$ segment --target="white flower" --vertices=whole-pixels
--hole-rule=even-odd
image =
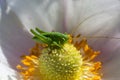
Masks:
[[[111,36],[118,37],[120,38],[120,25],[119,27],[120,19],[119,21],[120,15],[120,1],[118,0],[6,0],[0,0],[0,52],[0,80],[19,80],[18,74],[16,70],[16,65],[19,64],[21,54],[23,53],[27,53],[27,50],[34,45],[34,43],[31,39],[31,34],[29,33],[29,29],[32,28],[36,27],[36,26],[41,28],[42,30],[49,31],[56,30],[54,31],[66,32],[70,33],[73,32],[72,34],[76,35],[77,34],[81,34],[87,36]],[[119,80],[120,78],[119,73],[120,75],[119,65],[120,67],[119,59],[120,61],[120,48],[119,50],[120,45],[119,43],[120,39],[113,39],[93,38],[89,38],[89,43],[94,49],[99,50],[100,50],[102,54],[96,59],[99,60],[103,62],[103,69],[102,71],[104,75],[102,80]]]

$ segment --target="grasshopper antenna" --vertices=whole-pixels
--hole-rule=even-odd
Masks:
[[[79,23],[77,24],[78,25],[72,28],[71,34],[75,33],[75,32],[79,27],[80,25],[84,23],[84,22],[88,20],[94,16],[98,15],[104,12],[107,12],[105,10],[95,13],[94,14],[89,16]]]
[[[119,37],[107,36],[84,36],[87,38],[100,38],[98,39],[102,38],[103,40],[103,38],[106,39],[120,39]]]
[[[108,36],[84,36],[86,35],[82,36],[82,34],[78,34],[78,35],[73,37],[74,39],[77,38],[81,38],[79,37],[84,38],[95,39],[95,38],[104,39],[120,39],[120,37]]]

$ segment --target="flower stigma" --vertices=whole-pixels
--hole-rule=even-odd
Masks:
[[[80,40],[82,41],[75,41],[73,36],[65,33],[65,34],[57,32],[45,32],[37,28],[35,30],[31,29],[31,31],[33,34],[34,35],[33,40],[35,40],[37,42],[35,46],[34,47],[30,49],[30,54],[28,55],[22,56],[21,64],[16,66],[22,76],[21,75],[22,80],[101,80],[102,74],[100,73],[101,67],[101,62],[99,61],[94,61],[94,58],[101,52],[97,51],[93,51],[93,49],[87,44],[87,40],[85,39]],[[75,36],[78,37],[80,36]]]

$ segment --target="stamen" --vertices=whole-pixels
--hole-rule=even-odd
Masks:
[[[22,75],[22,79],[25,80],[101,80],[102,74],[100,73],[101,67],[101,62],[95,62],[93,61],[96,56],[100,53],[99,51],[95,51],[87,44],[87,40],[85,38],[78,42],[73,43],[73,39],[70,34],[69,36],[69,40],[63,46],[63,48],[55,48],[57,49],[50,48],[46,45],[45,44],[41,44],[37,43],[31,50],[30,48],[30,55],[24,56],[21,61],[22,65],[18,65],[16,66],[19,71],[20,69],[20,74]],[[80,37],[80,35],[76,36],[79,37]]]

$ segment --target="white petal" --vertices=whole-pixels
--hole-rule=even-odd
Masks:
[[[119,27],[120,19],[120,1],[118,0],[73,0],[67,0],[65,1],[66,5],[66,21],[65,21],[67,28],[68,32],[72,32],[72,30],[74,34],[81,34],[85,36],[103,36],[116,37],[120,38],[120,25]],[[102,69],[104,76],[104,80],[119,80],[120,78],[119,76],[120,72],[119,65],[120,67],[120,49],[120,45],[119,43],[120,39],[112,39],[96,38],[93,38],[89,39],[89,41],[90,46],[91,46],[96,50],[100,50],[101,52],[100,56],[96,59],[100,61],[102,60],[103,64],[103,71]],[[78,26],[79,22],[81,24]]]
[[[14,13],[15,12],[9,11],[9,13],[7,14],[3,14],[4,12],[3,8],[2,10],[2,14],[0,22],[0,80],[20,80],[18,79],[18,75],[16,71],[13,70],[16,70],[16,65],[19,64],[20,60],[20,56],[24,53],[26,53],[29,48],[33,46],[33,41],[31,39],[31,35],[24,31],[24,30],[23,26],[18,18]],[[17,76],[17,79],[16,78]]]
[[[46,0],[40,0],[40,2],[36,1],[22,0],[8,0],[9,6],[8,10],[8,14],[2,16],[2,20],[0,26],[0,44],[2,49],[2,53],[5,53],[1,56],[5,55],[7,57],[7,61],[11,64],[10,65],[14,66],[17,64],[19,60],[18,56],[20,56],[21,52],[25,52],[28,48],[29,45],[30,47],[32,42],[30,39],[24,31],[22,26],[24,26],[28,29],[33,27],[34,26],[41,26],[41,29],[47,29],[48,31],[52,29],[59,29],[59,31],[63,31],[62,30],[61,26],[67,27],[69,33],[70,32],[75,29],[75,34],[81,33],[85,35],[90,35],[95,36],[93,35],[101,36],[108,35],[106,36],[111,36],[120,37],[119,17],[120,13],[119,14],[120,8],[120,4],[119,0],[64,0],[58,1],[60,0],[50,0],[52,1]],[[104,80],[120,80],[119,76],[120,72],[119,68],[120,64],[119,65],[120,58],[120,54],[119,46],[120,48],[119,40],[107,39],[91,39],[90,41],[89,39],[90,45],[91,45],[97,50],[101,50],[102,53],[98,59],[98,60],[102,60],[104,62],[103,65]],[[9,13],[10,8],[16,13],[14,14],[11,10]],[[81,25],[77,26],[78,25],[81,21]],[[63,5],[62,2],[60,1],[64,1]],[[22,44],[25,42],[27,44]],[[3,60],[1,62],[5,63]],[[13,15],[15,16],[13,18],[12,14]],[[59,7],[62,6],[62,8]],[[63,21],[63,22],[60,21],[64,20]],[[62,12],[65,11],[67,12]],[[10,19],[12,18],[13,20]],[[52,28],[55,27],[57,28]]]
[[[15,69],[15,67],[20,61],[20,56],[24,53],[28,53],[27,50],[33,46],[32,36],[26,32],[25,32],[24,28],[19,19],[14,13],[14,12],[11,11],[7,14],[2,14],[2,18],[0,22],[0,49],[1,47],[0,60],[1,62],[7,65],[8,62],[10,66]]]
[[[28,29],[32,28],[37,26],[44,30],[50,31],[52,30],[63,31],[64,29],[63,30],[64,25],[63,22],[64,18],[63,13],[63,8],[62,4],[63,2],[59,0],[41,0],[37,1],[39,0],[34,1],[24,0],[8,0],[9,7],[17,14],[15,15],[18,15],[22,22],[24,26]]]
[[[120,64],[119,60],[120,62],[120,52],[119,47],[120,49],[120,44],[118,44],[118,47],[117,45],[115,46],[113,44],[113,47],[116,47],[118,48],[114,51],[113,52],[113,53],[109,59],[109,61],[108,59],[104,65],[103,70],[105,75],[104,78],[106,80],[120,80],[120,75],[119,77],[120,73],[120,69],[119,68]]]
[[[0,80],[19,80],[21,78],[17,76],[20,75],[15,71],[12,69],[8,67],[7,67],[1,63],[0,64]]]
[[[65,15],[66,19],[65,17],[66,21],[65,19],[66,26],[69,28],[67,28],[68,32],[72,32],[73,31],[77,33],[80,32],[84,34],[89,34],[95,32],[96,30],[100,30],[98,29],[107,22],[108,22],[113,18],[117,17],[119,15],[120,11],[120,2],[117,0],[64,0],[65,2],[65,4],[64,4],[66,7],[65,6],[66,10],[65,8],[66,17]],[[94,27],[94,31],[93,29]]]
[[[109,36],[120,37],[119,35],[120,33],[119,29],[120,30],[119,24],[120,22],[119,18],[120,12],[120,1],[116,0],[89,0],[91,1],[87,0],[65,0],[64,3],[65,1],[66,9],[66,25],[68,29],[68,32],[72,32],[73,30],[73,34],[81,34],[86,36],[90,35],[91,36]],[[96,49],[100,49],[104,50],[103,45],[104,43],[108,44],[109,43],[116,45],[118,41],[118,40],[111,41],[111,40],[109,41],[105,39],[99,40],[98,42],[98,39],[93,41],[93,38],[90,42],[89,40],[90,44],[97,43],[95,44],[99,43],[99,47],[98,45],[94,46],[97,47]],[[110,49],[109,52],[112,52],[113,50],[114,49]],[[78,27],[77,24],[78,24],[81,23]],[[103,62],[105,60],[104,58]],[[103,44],[101,44],[102,42]]]

